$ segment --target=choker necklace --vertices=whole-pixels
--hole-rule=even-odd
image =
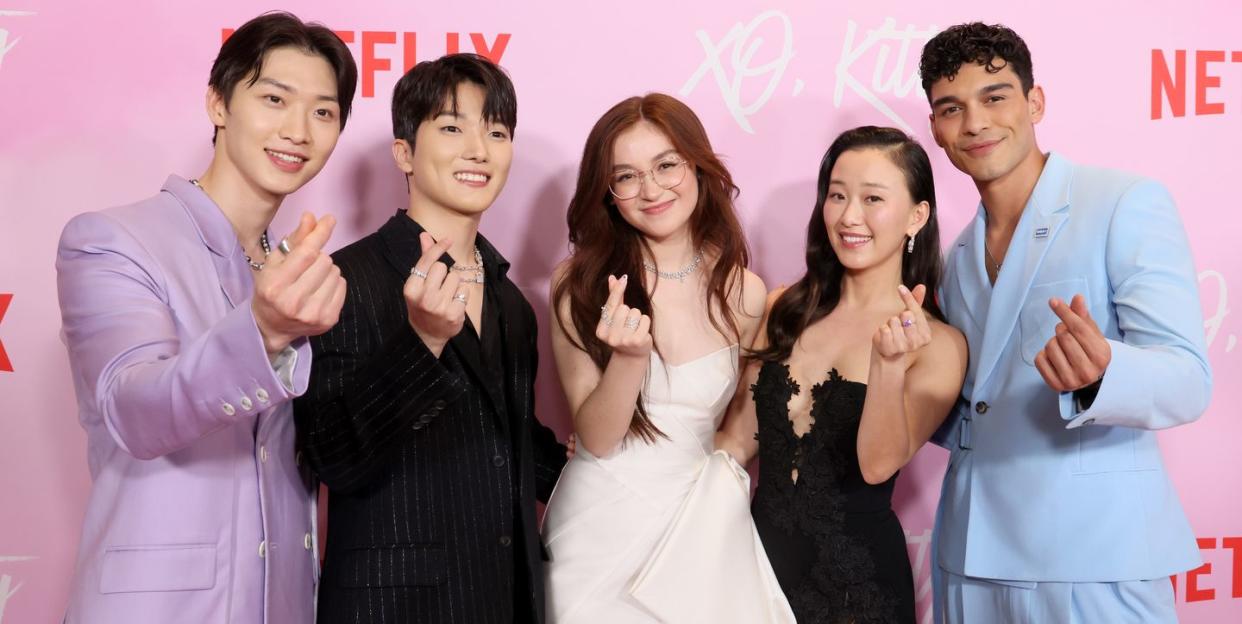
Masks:
[[[466,265],[459,263],[454,263],[450,270],[465,273],[474,273],[474,278],[463,280],[467,283],[484,284],[484,268],[481,253],[476,245],[473,251],[475,265]]]
[[[260,241],[261,248],[264,252],[264,262],[254,262],[249,255],[243,253],[243,255],[249,265],[253,270],[260,271],[265,267],[267,257],[270,256],[271,249],[266,231],[261,234]],[[206,193],[205,189],[201,184],[198,179],[188,179],[190,183]]]
[[[696,252],[691,262],[680,270],[672,272],[659,271],[653,263],[644,260],[643,266],[646,271],[657,275],[662,279],[677,279],[684,284],[686,277],[695,271],[703,259],[702,250]]]

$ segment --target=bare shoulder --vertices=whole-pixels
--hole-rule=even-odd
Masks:
[[[550,286],[554,288],[562,281],[568,271],[571,262],[572,256],[568,256],[556,264],[556,265],[553,269],[550,278]]]
[[[779,298],[788,290],[788,286],[782,285],[768,293],[764,306],[764,313],[765,315],[770,312],[772,308]]]
[[[742,269],[742,291],[740,295],[740,308],[745,316],[758,319],[762,316],[766,308],[765,301],[768,294],[765,283],[758,275],[747,269]]]

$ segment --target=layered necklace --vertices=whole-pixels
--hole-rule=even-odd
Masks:
[[[267,233],[266,231],[261,234],[259,242],[264,253],[264,262],[256,262],[248,255],[243,252],[244,257],[251,268],[257,271],[262,270],[265,266],[267,258],[270,256],[271,250]],[[206,193],[205,189],[197,179],[190,179],[189,182],[201,190]]]
[[[473,273],[474,277],[462,280],[467,283],[484,284],[484,268],[481,253],[476,245],[473,251],[475,265],[467,265],[459,263],[454,263],[450,270],[462,273]]]
[[[684,284],[686,277],[693,273],[700,264],[703,258],[703,254],[701,250],[697,250],[690,263],[677,271],[671,272],[659,271],[653,263],[648,261],[644,261],[643,266],[647,272],[658,275],[660,279],[676,279]]]

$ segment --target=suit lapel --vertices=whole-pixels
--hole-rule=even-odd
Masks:
[[[253,294],[253,279],[249,265],[234,258],[218,256],[213,256],[213,261],[221,284],[221,288],[231,307],[235,307]]]
[[[177,176],[169,176],[162,190],[172,195],[184,208],[188,217],[212,255],[212,259],[222,291],[231,307],[235,307],[253,294],[253,278],[249,265],[243,261],[240,246],[232,226],[221,210],[202,189]]]
[[[970,225],[970,230],[958,242],[951,259],[954,279],[963,304],[965,314],[974,323],[967,335],[982,335],[985,325],[991,290],[982,262],[984,226],[986,221],[982,205],[980,205],[976,219]]]
[[[1068,163],[1053,153],[1049,158],[1016,228],[1004,261],[1004,267],[994,286],[988,310],[976,379],[978,388],[987,382],[1010,338],[1027,295],[1048,250],[1069,215],[1068,203],[1071,168]],[[980,246],[985,235],[981,226],[976,237]]]

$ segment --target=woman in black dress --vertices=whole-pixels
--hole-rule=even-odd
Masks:
[[[832,143],[820,166],[817,201],[807,231],[806,274],[791,286],[770,295],[764,334],[757,339],[746,383],[739,385],[740,396],[716,442],[744,464],[758,454],[761,467],[752,512],[765,549],[800,624],[853,624],[915,622],[913,582],[903,530],[890,505],[896,475],[942,422],[959,395],[967,361],[966,343],[960,332],[946,324],[930,292],[937,286],[941,264],[932,172],[925,151],[900,130],[867,126],[846,131]]]

